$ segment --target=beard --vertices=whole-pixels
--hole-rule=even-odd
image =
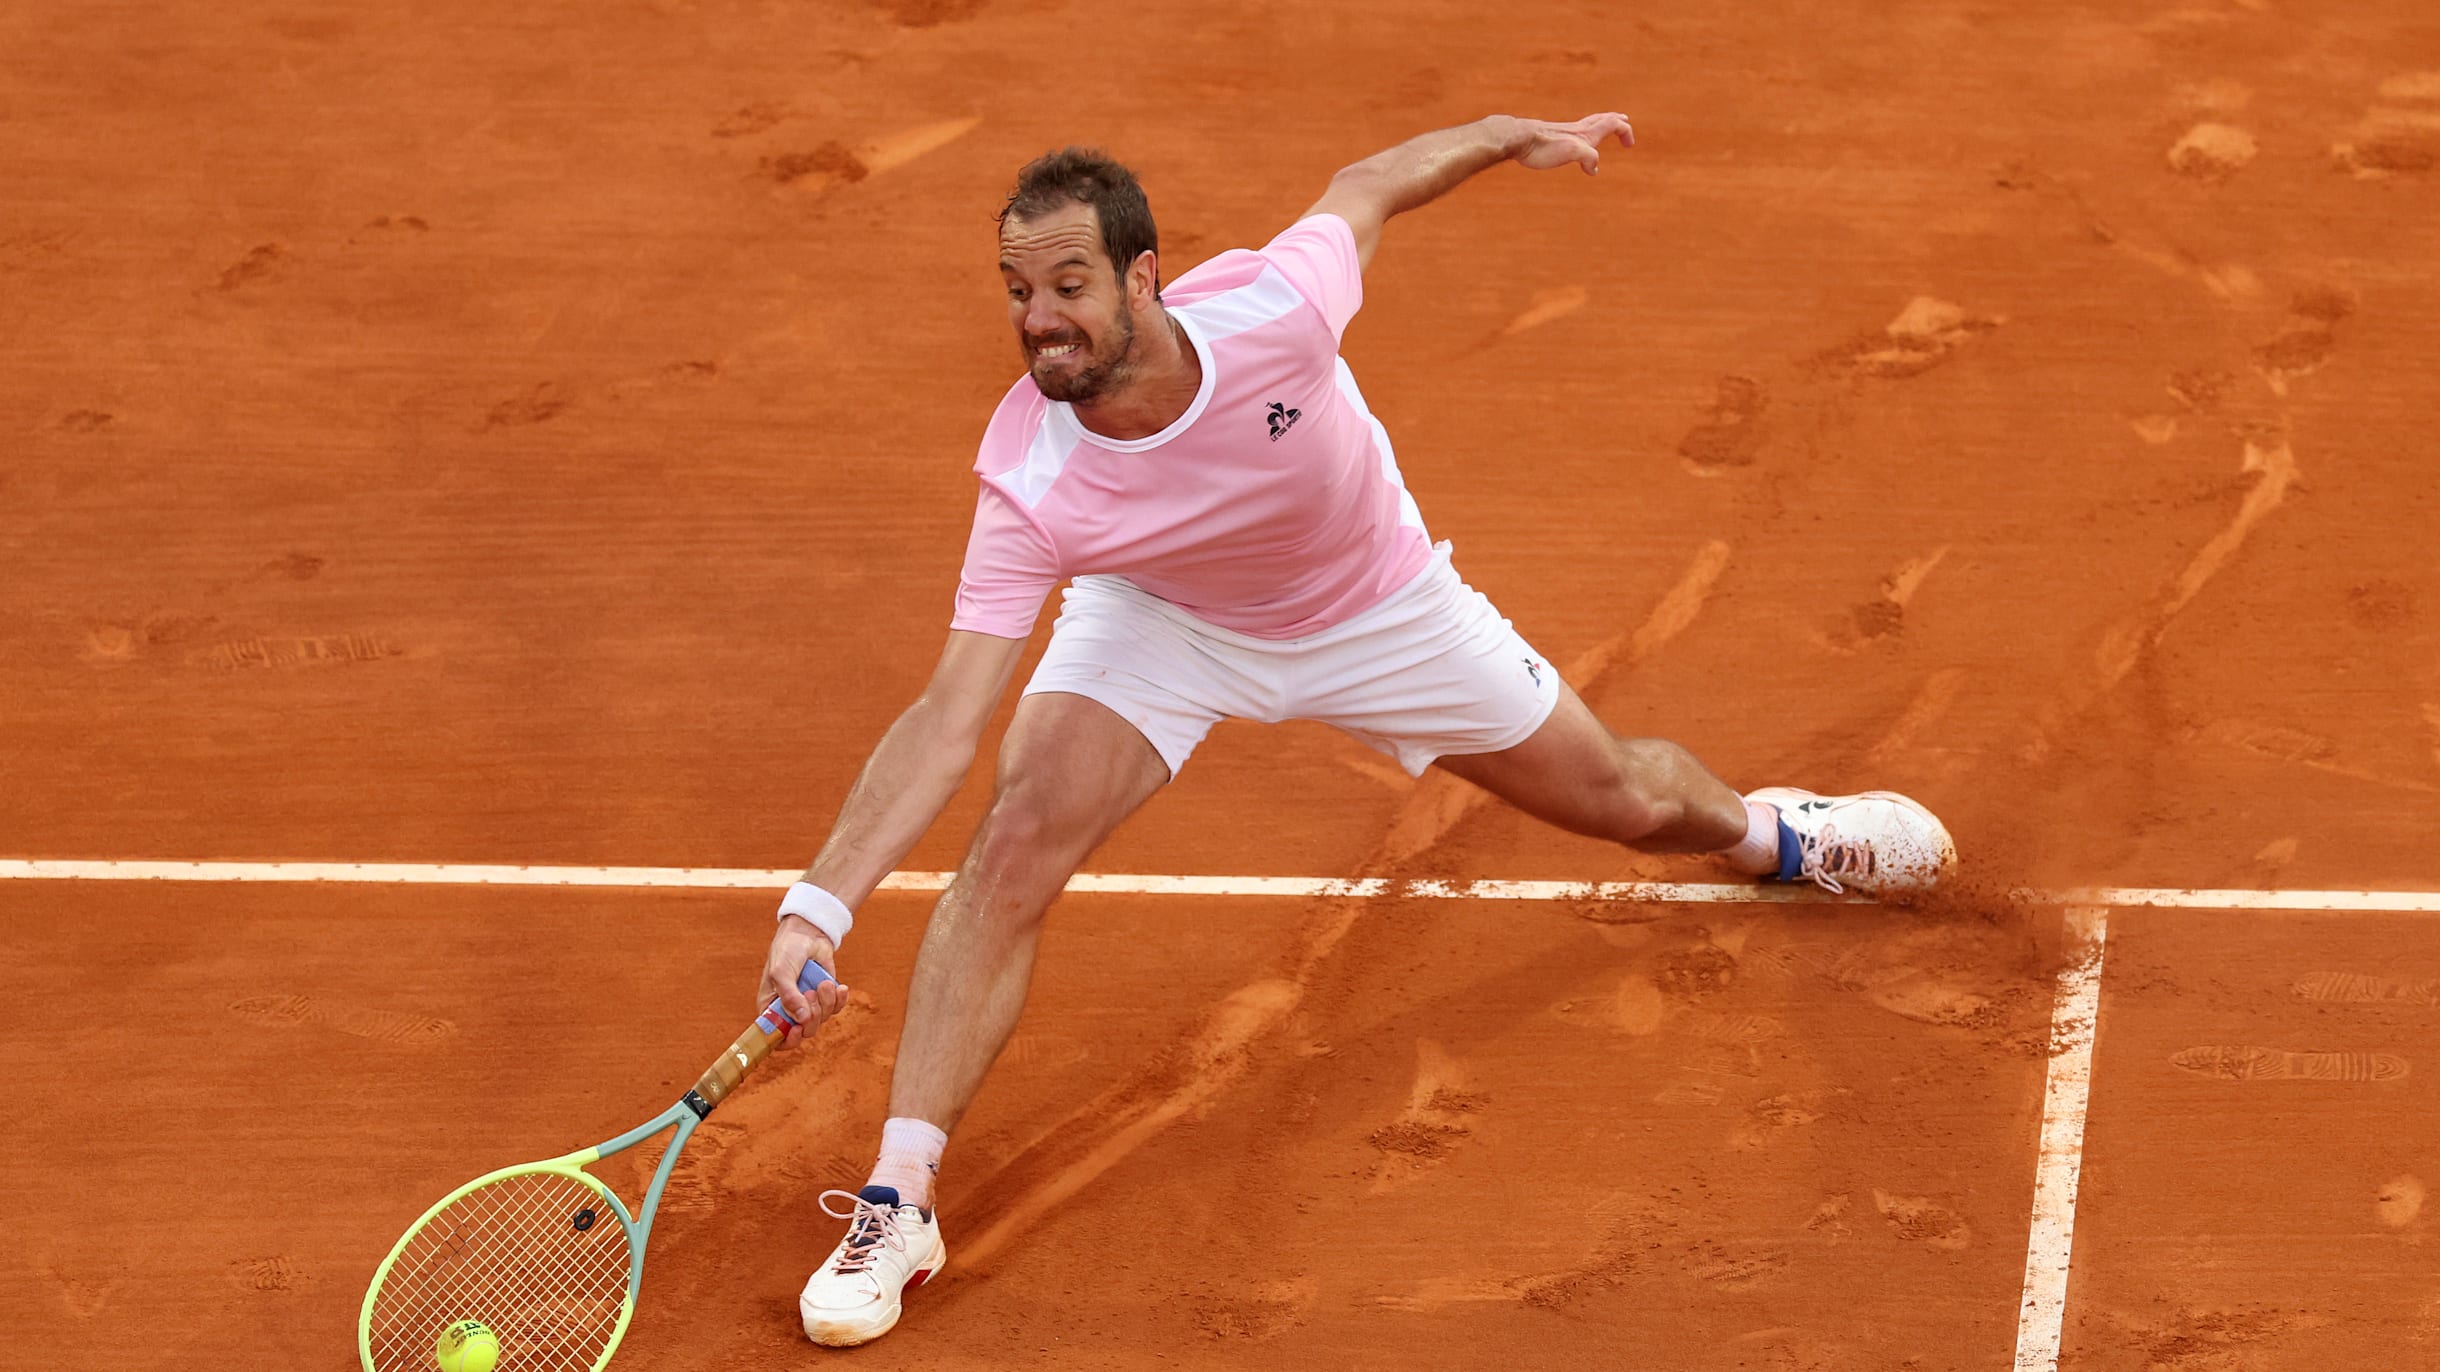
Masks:
[[[1132,374],[1132,355],[1135,336],[1131,315],[1123,312],[1098,346],[1080,333],[1072,337],[1051,338],[1027,346],[1029,372],[1042,394],[1050,400],[1073,404],[1090,403],[1126,381]],[[1056,346],[1067,341],[1082,344],[1080,362],[1071,366],[1063,359],[1046,362],[1031,355],[1035,346]]]

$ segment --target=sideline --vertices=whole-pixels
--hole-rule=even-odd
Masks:
[[[2084,949],[2082,957],[2059,973],[2054,1007],[2036,1176],[2013,1372],[2056,1372],[2059,1361],[2094,1048],[2098,1027],[2099,994],[2109,911],[2106,907],[2076,907],[2066,914],[2067,947]]]
[[[0,880],[174,881],[556,886],[691,889],[783,888],[801,875],[801,869],[607,867],[486,864],[0,859]],[[1069,893],[1293,898],[1374,897],[1433,899],[1719,904],[1800,904],[1867,903],[1860,898],[1835,896],[1810,886],[1719,883],[1399,880],[1256,876],[1106,874],[1075,875],[1066,888]],[[2056,889],[2016,888],[2007,898],[2030,904],[2102,907],[2440,913],[2440,891],[2402,891],[2096,887]],[[882,880],[882,891],[936,892],[946,888],[950,872],[898,872]]]

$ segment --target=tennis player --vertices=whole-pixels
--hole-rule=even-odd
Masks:
[[[1650,852],[1709,853],[1753,877],[1878,894],[1926,890],[1956,861],[1950,837],[1929,810],[1892,792],[1829,797],[1783,787],[1739,795],[1673,742],[1615,736],[1434,543],[1395,463],[1390,439],[1338,351],[1385,224],[1500,162],[1595,172],[1606,144],[1633,146],[1628,118],[1607,112],[1564,124],[1501,116],[1421,136],[1340,170],[1312,209],[1259,249],[1228,251],[1163,285],[1154,219],[1133,174],[1099,153],[1070,147],[1025,166],[998,222],[1007,315],[1027,367],[993,414],[975,462],[981,489],[947,643],[927,687],[877,744],[805,879],[787,893],[754,1003],[777,995],[808,1030],[844,1002],[834,986],[802,997],[796,979],[808,958],[832,970],[853,911],[908,852],[960,785],[1051,590],[1068,581],[1046,653],[1028,683],[1000,750],[995,794],[960,868],[931,915],[911,977],[887,1120],[867,1186],[821,1198],[849,1231],[802,1290],[803,1327],[815,1343],[854,1346],[894,1327],[904,1290],[938,1272],[947,1258],[932,1194],[943,1147],[1020,1017],[1044,912],[1091,851],[1176,773],[1218,719],[1323,720],[1393,757],[1412,775],[1435,765],[1552,824]]]

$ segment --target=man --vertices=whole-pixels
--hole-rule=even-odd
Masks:
[[[948,642],[927,688],[882,738],[851,791],[821,853],[784,902],[756,1000],[779,996],[805,1032],[844,1004],[844,987],[795,990],[808,958],[832,970],[851,912],[910,849],[960,784],[1050,590],[1072,576],[1051,640],[1002,744],[995,794],[961,867],[930,918],[914,967],[879,1158],[866,1188],[822,1197],[850,1231],[805,1287],[799,1307],[810,1339],[853,1346],[894,1327],[905,1287],[929,1279],[946,1259],[931,1192],[941,1150],[1021,1014],[1043,912],[1094,848],[1169,779],[1218,718],[1322,719],[1395,756],[1413,775],[1434,764],[1553,824],[1650,851],[1716,853],[1744,873],[1880,894],[1925,889],[1955,862],[1948,834],[1926,809],[1889,792],[1828,798],[1781,787],[1741,797],[1674,743],[1615,737],[1434,545],[1338,347],[1385,223],[1499,162],[1594,172],[1607,141],[1633,146],[1626,117],[1600,113],[1567,125],[1500,116],[1423,136],[1343,169],[1306,215],[1260,250],[1227,252],[1162,288],[1153,218],[1131,173],[1096,153],[1069,148],[1026,166],[999,222],[1000,266],[1028,374],[1001,401],[980,446],[981,493]]]

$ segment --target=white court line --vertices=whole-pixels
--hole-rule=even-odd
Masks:
[[[2083,958],[2059,974],[2052,1026],[2032,1217],[2024,1275],[2014,1372],[2056,1372],[2061,1342],[2095,1038],[2108,911],[2106,907],[2077,907],[2067,911],[2068,946],[2085,948]]]
[[[692,889],[783,888],[801,875],[801,869],[678,868],[392,863],[0,859],[0,880],[50,879],[112,881],[274,882],[611,887]],[[1803,884],[1403,880],[1217,875],[1077,874],[1065,889],[1074,893],[1293,898],[1393,896],[1424,899],[1736,904],[1858,902]],[[2020,888],[2007,892],[2008,899],[2043,905],[2440,913],[2440,892],[2402,891],[2155,888]],[[883,879],[881,890],[935,892],[945,889],[952,873],[900,872]]]

